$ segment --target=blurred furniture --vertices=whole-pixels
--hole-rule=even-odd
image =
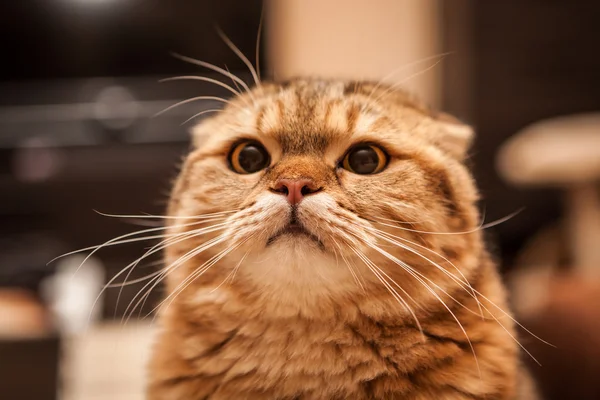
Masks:
[[[600,19],[600,2],[585,1],[579,2],[523,0],[482,1],[474,0],[442,1],[442,52],[453,52],[443,61],[442,94],[442,105],[445,110],[472,124],[477,132],[476,141],[470,154],[474,173],[482,195],[481,206],[485,209],[486,221],[495,221],[526,206],[526,211],[508,221],[486,231],[487,236],[494,245],[505,272],[512,268],[516,255],[520,253],[523,243],[543,227],[558,219],[563,209],[562,203],[564,196],[561,190],[555,187],[517,187],[502,179],[497,173],[495,161],[498,148],[516,132],[533,123],[560,115],[595,112],[600,109],[600,52],[594,51],[600,42],[598,23]]]
[[[59,254],[102,243],[117,236],[141,229],[131,221],[100,216],[94,210],[116,214],[164,213],[171,184],[183,155],[189,151],[189,130],[194,121],[184,125],[184,121],[202,110],[221,108],[222,102],[197,101],[182,105],[156,117],[157,113],[182,100],[201,95],[229,97],[231,93],[216,85],[196,80],[159,83],[159,79],[180,75],[199,75],[231,83],[230,79],[203,68],[175,59],[169,52],[177,52],[225,67],[246,81],[249,77],[246,66],[221,40],[214,29],[217,23],[242,51],[253,58],[262,4],[261,0],[249,0],[239,4],[236,0],[180,2],[166,0],[100,1],[63,1],[30,0],[0,2],[0,33],[12,39],[5,44],[11,60],[0,64],[0,243],[20,242],[23,254],[36,253],[40,243],[31,233],[55,241],[43,262],[36,262],[36,267],[45,274],[51,274],[56,264],[45,264]],[[144,252],[144,242],[125,246],[116,246],[99,253],[107,280]],[[120,317],[131,299],[144,284],[124,287],[119,307],[116,303],[118,290],[109,290],[105,298],[105,318]],[[9,270],[11,275],[22,275],[16,263],[0,264],[0,277]],[[135,279],[153,272],[160,265],[148,266],[143,265],[130,278]],[[146,303],[149,311],[160,294],[157,289]]]
[[[532,235],[517,258],[509,277],[512,303],[519,319],[538,336],[557,347],[553,348],[532,338],[526,331],[519,336],[525,340],[526,346],[541,363],[542,367],[531,366],[549,400],[571,398],[590,400],[600,398],[600,386],[595,378],[600,372],[600,229],[600,112],[556,117],[538,122],[523,129],[508,140],[499,151],[497,162],[499,173],[510,183],[521,188],[547,186],[559,188],[564,196],[563,217]]]
[[[513,294],[515,305],[522,312],[531,312],[544,295],[551,295],[543,286],[550,276],[558,274],[563,263],[567,265],[569,274],[585,279],[600,280],[600,189],[600,113],[585,114],[557,117],[538,122],[523,129],[507,141],[500,150],[498,158],[498,170],[507,181],[516,186],[527,187],[549,186],[558,188],[565,194],[564,211],[559,227],[548,234],[549,228],[542,229],[540,234],[534,236],[523,250],[516,265]]]

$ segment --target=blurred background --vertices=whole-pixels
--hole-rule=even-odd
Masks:
[[[74,276],[86,253],[70,255],[48,264],[53,257],[152,226],[139,226],[139,220],[106,217],[99,214],[162,214],[180,161],[189,149],[189,127],[223,105],[215,99],[191,102],[155,116],[170,105],[195,96],[229,96],[222,87],[203,81],[157,82],[163,78],[189,75],[204,76],[231,84],[229,77],[173,57],[172,52],[209,62],[251,83],[250,71],[216,34],[218,25],[253,63],[261,13],[264,19],[259,57],[262,76],[279,80],[298,75],[380,80],[401,84],[434,105],[473,125],[478,135],[469,161],[482,192],[481,207],[488,223],[522,209],[516,216],[485,231],[509,288],[518,319],[534,333],[557,346],[553,349],[524,332],[521,341],[544,366],[540,367],[526,357],[547,399],[600,399],[600,257],[600,27],[600,3],[527,0],[271,0],[195,0],[7,0],[0,3],[0,25],[4,59],[0,64],[0,399],[143,399],[144,363],[153,335],[152,315],[162,289],[152,291],[143,305],[136,296],[147,281],[106,290],[96,303],[99,290],[124,267],[149,249],[147,241],[109,247],[93,254]],[[133,282],[160,269],[159,253],[136,268],[128,280]],[[190,116],[208,111],[185,124]]]

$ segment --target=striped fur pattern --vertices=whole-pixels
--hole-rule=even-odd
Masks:
[[[159,316],[161,328],[150,365],[148,392],[149,400],[252,399],[308,400],[313,399],[511,399],[532,397],[519,394],[521,377],[515,328],[495,266],[483,245],[475,184],[463,162],[473,135],[470,128],[444,114],[435,113],[402,91],[374,83],[297,79],[281,84],[265,83],[234,99],[224,110],[194,128],[194,148],[186,159],[171,195],[169,234],[186,240],[175,240],[166,249],[167,295]],[[271,190],[277,179],[311,178],[321,191],[305,198],[293,212],[313,237],[286,236],[272,243],[270,239],[290,220],[292,209],[283,196]],[[387,167],[375,175],[358,175],[339,167],[340,159],[351,146],[361,142],[378,144],[390,157]],[[246,139],[259,141],[272,157],[268,168],[253,174],[235,174],[226,160],[234,144]],[[204,215],[213,227],[196,235],[195,217]]]

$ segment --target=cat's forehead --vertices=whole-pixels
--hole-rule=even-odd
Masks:
[[[395,132],[417,125],[427,114],[426,110],[406,97],[399,97],[398,92],[388,90],[388,86],[359,82],[331,81],[309,79],[297,80],[279,84],[266,84],[235,100],[236,107],[231,108],[213,121],[224,134],[214,138],[214,130],[206,129],[208,134],[218,141],[238,136],[253,137],[261,141],[275,141],[283,153],[292,154],[321,153],[335,145],[345,146],[349,142],[384,140],[393,136]]]
[[[281,86],[275,93],[265,95],[261,100],[256,112],[255,129],[258,135],[270,137],[277,140],[285,153],[300,153],[321,152],[335,141],[368,132],[372,129],[375,122],[383,118],[381,112],[365,103],[347,95],[347,85],[341,82],[331,83],[316,81]]]

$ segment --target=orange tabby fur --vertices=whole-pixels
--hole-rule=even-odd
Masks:
[[[505,293],[496,270],[482,243],[476,188],[463,160],[471,139],[471,130],[446,115],[436,114],[401,91],[368,83],[300,79],[281,84],[265,84],[236,99],[224,110],[194,129],[195,147],[185,162],[173,191],[169,209],[171,234],[192,232],[194,216],[224,211],[231,212],[214,218],[221,230],[173,242],[166,250],[167,266],[213,238],[220,242],[168,270],[167,299],[160,315],[161,331],[150,364],[149,400],[240,399],[497,399],[532,398],[518,393],[522,378],[513,323],[508,314]],[[268,247],[267,240],[289,220],[290,206],[281,195],[269,190],[279,178],[312,178],[323,190],[304,199],[298,207],[298,218],[322,244],[309,239],[284,237]],[[386,150],[391,160],[382,173],[359,176],[336,166],[349,147],[358,142],[376,143]],[[272,155],[269,169],[242,176],[229,169],[227,157],[232,145],[241,138],[259,140]],[[224,249],[234,249],[198,277],[191,274]]]

